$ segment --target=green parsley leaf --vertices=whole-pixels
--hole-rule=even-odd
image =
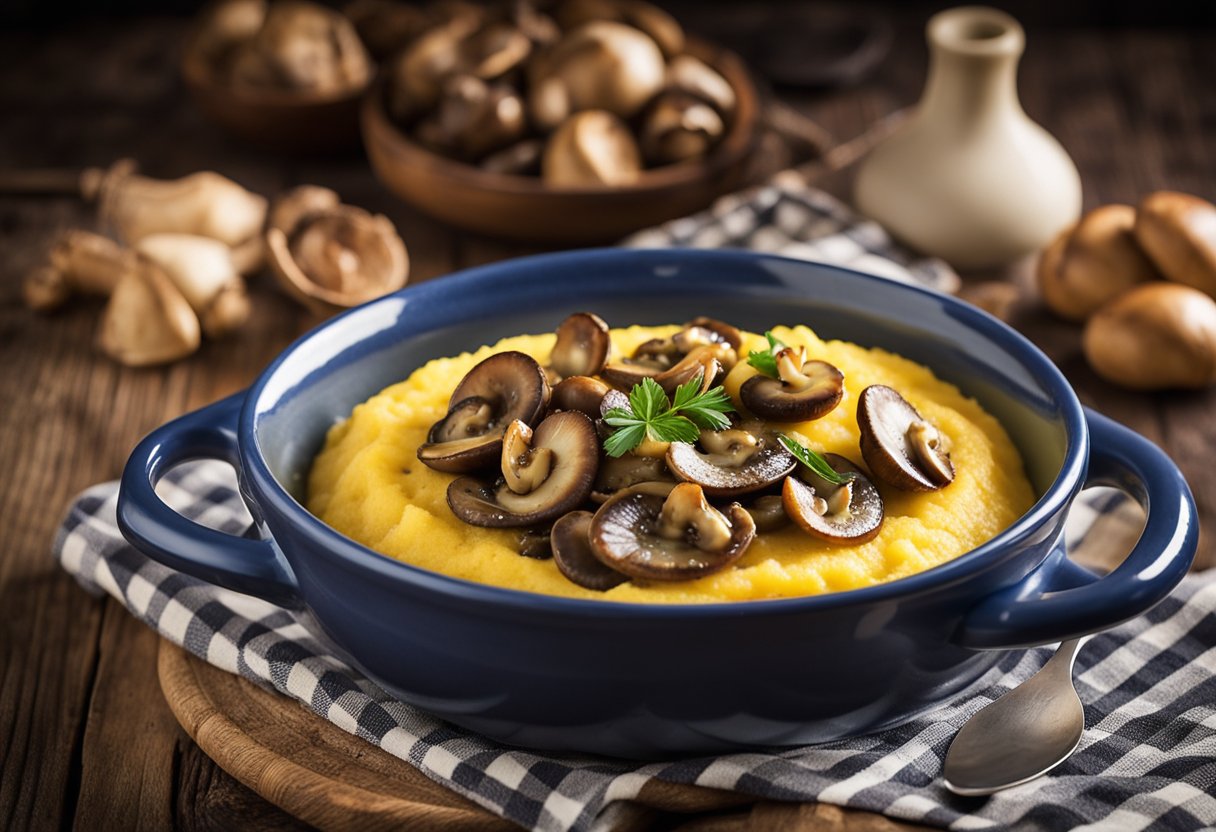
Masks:
[[[766,331],[765,336],[769,344],[768,351],[750,351],[747,358],[749,364],[765,375],[774,378],[778,377],[776,354],[787,346],[774,336],[771,331]]]
[[[803,464],[809,468],[819,477],[835,485],[844,485],[856,477],[852,473],[843,475],[833,469],[823,456],[798,442],[787,434],[779,434],[779,440],[783,446]]]
[[[729,427],[730,421],[726,414],[735,409],[722,387],[716,387],[702,393],[698,392],[703,380],[702,374],[677,388],[674,404],[653,378],[647,378],[634,386],[629,395],[630,409],[614,408],[605,413],[603,419],[606,424],[617,429],[604,441],[605,452],[617,458],[634,449],[647,438],[661,442],[696,442],[701,428],[720,430]]]

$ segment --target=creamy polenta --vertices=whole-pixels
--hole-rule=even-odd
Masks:
[[[350,418],[332,428],[309,476],[308,509],[333,528],[370,548],[417,566],[466,580],[551,595],[632,602],[683,603],[793,597],[859,588],[912,575],[957,557],[997,535],[1027,510],[1035,499],[1018,453],[1000,424],[975,402],[922,366],[891,353],[839,341],[821,341],[810,329],[777,327],[773,333],[790,346],[806,346],[808,355],[833,363],[845,376],[845,396],[840,405],[822,419],[787,426],[805,436],[816,449],[860,463],[857,394],[872,383],[893,386],[950,439],[955,481],[938,491],[913,494],[876,482],[884,502],[886,517],[878,536],[859,545],[838,545],[813,538],[794,525],[757,535],[734,568],[689,581],[643,583],[628,581],[604,593],[585,589],[564,578],[553,561],[522,557],[518,552],[519,530],[469,526],[453,516],[445,498],[452,476],[423,466],[415,455],[432,424],[445,415],[453,388],[474,365],[496,352],[519,350],[546,364],[555,340],[553,334],[513,337],[460,356],[435,360],[356,407]],[[613,351],[627,356],[646,339],[671,336],[679,326],[612,330]],[[738,389],[756,370],[741,359],[722,384],[738,405]],[[745,332],[740,356],[766,348],[765,337]]]

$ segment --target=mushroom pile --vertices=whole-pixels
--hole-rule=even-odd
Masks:
[[[1090,366],[1104,379],[1131,389],[1203,388],[1216,382],[1216,204],[1188,194],[1160,190],[1147,196],[1136,206],[1114,204],[1097,207],[1064,232],[1042,253],[1038,265],[1038,284],[1044,304],[1061,318],[1084,323],[1083,349]]]
[[[473,526],[518,529],[520,556],[551,559],[573,584],[604,592],[625,582],[684,581],[710,575],[735,565],[757,536],[793,525],[819,540],[851,546],[872,540],[882,528],[885,505],[875,481],[903,491],[936,491],[954,480],[949,438],[894,389],[876,384],[861,391],[857,414],[863,467],[841,455],[816,453],[792,426],[830,414],[843,398],[846,380],[838,368],[769,337],[770,349],[740,356],[744,335],[732,325],[709,318],[694,318],[669,337],[644,341],[630,356],[614,357],[608,324],[594,314],[581,311],[561,322],[546,367],[522,351],[499,352],[474,365],[451,393],[446,414],[432,425],[416,457],[433,470],[456,475],[447,488],[447,504],[458,519]],[[760,371],[741,386],[737,402],[728,397],[720,382],[741,359]]]
[[[189,48],[215,81],[237,92],[252,93],[273,92],[277,94],[332,98],[359,92],[369,84],[374,74],[374,63],[349,17],[308,0],[223,0],[209,10]]]
[[[98,222],[117,239],[83,229],[60,232],[44,259],[27,276],[22,288],[27,306],[39,312],[54,312],[76,295],[109,298],[98,335],[98,347],[116,361],[134,367],[174,362],[195,352],[206,338],[226,337],[244,325],[252,312],[245,279],[262,269],[267,259],[284,292],[314,310],[327,315],[402,288],[408,277],[408,259],[404,244],[389,219],[343,203],[333,190],[302,185],[279,196],[269,208],[266,198],[215,172],[203,170],[172,181],[138,175],[132,160],[120,160],[107,170],[91,169],[83,179],[82,194],[98,203]]]
[[[639,0],[567,0],[543,11],[525,0],[486,7],[442,1],[400,23],[400,30],[409,32],[407,44],[389,64],[386,103],[390,116],[417,141],[437,153],[501,174],[540,175],[546,184],[558,188],[612,187],[632,183],[644,169],[704,158],[725,134],[736,109],[735,90],[719,72],[685,51],[684,31],[665,11]],[[373,15],[365,2],[358,7],[365,18]]]

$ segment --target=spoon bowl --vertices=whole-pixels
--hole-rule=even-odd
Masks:
[[[1053,657],[1031,678],[974,714],[956,736],[948,751],[943,772],[946,787],[957,794],[971,796],[989,794],[1030,781],[1046,773],[1069,757],[1079,745],[1084,729],[1084,710],[1072,680],[1074,660],[1084,639],[1074,639],[1062,643]]]

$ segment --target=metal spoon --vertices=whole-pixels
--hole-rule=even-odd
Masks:
[[[1062,642],[1053,657],[1032,677],[972,716],[955,737],[945,759],[943,775],[946,788],[959,795],[985,795],[1025,783],[1044,774],[1068,758],[1078,746],[1084,729],[1083,707],[1073,684],[1072,673],[1075,658],[1085,638]]]

